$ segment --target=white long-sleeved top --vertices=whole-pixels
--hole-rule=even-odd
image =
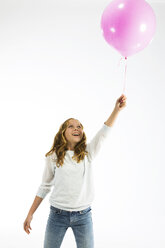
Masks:
[[[43,198],[50,192],[52,185],[54,187],[49,199],[49,203],[54,207],[68,211],[80,211],[89,207],[93,203],[95,193],[94,190],[93,169],[92,162],[98,153],[105,139],[113,128],[104,124],[103,125],[90,142],[91,143],[87,143],[86,150],[88,151],[88,155],[85,155],[85,158],[78,163],[74,160],[72,158],[75,152],[71,150],[67,150],[65,155],[64,160],[63,166],[57,167],[56,162],[57,156],[55,152],[49,156],[45,157],[45,166],[42,178],[42,181],[39,187],[36,195]]]

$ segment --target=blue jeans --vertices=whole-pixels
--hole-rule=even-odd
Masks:
[[[50,211],[46,227],[44,243],[44,248],[60,248],[65,234],[69,226],[70,227],[71,227],[74,235],[77,246],[77,248],[94,248],[94,242],[93,225],[92,218],[91,207],[89,207],[83,210],[79,211],[69,211],[63,210],[56,208],[51,205],[50,206]]]

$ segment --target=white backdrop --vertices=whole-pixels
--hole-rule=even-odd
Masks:
[[[110,1],[71,1],[7,0],[0,2],[0,104],[1,121],[0,136],[1,161],[0,186],[1,190],[0,233],[0,247],[7,248],[16,248],[43,247],[44,234],[49,211],[49,193],[34,214],[31,225],[33,229],[28,236],[23,229],[23,223],[31,206],[41,181],[44,165],[44,154],[49,151],[59,127],[67,118],[74,117],[83,123],[88,143],[110,115],[117,99],[122,94],[123,84],[123,76],[122,69],[117,72],[117,65],[121,57],[119,53],[107,44],[103,38],[100,23],[102,12]],[[94,163],[95,199],[92,205],[92,211],[95,239],[95,248],[109,247],[114,248],[165,248],[165,219],[164,178],[165,174],[164,141],[165,137],[164,90],[165,75],[164,66],[165,51],[164,47],[165,41],[165,3],[159,3],[155,1],[150,3],[155,12],[157,20],[157,29],[153,41],[142,51],[128,58],[128,64],[126,86],[127,105],[120,113],[114,125],[110,136]],[[76,246],[72,230],[68,229],[62,244],[61,248],[75,248]]]

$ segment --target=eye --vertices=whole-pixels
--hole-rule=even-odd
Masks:
[[[73,126],[74,125],[70,125],[69,127]],[[77,126],[80,128],[81,128],[81,126]]]

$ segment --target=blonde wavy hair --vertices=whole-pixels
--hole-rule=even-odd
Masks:
[[[59,130],[56,135],[55,135],[53,144],[50,150],[50,151],[45,154],[46,157],[54,152],[56,153],[57,157],[57,162],[56,160],[57,167],[58,167],[62,166],[64,162],[64,159],[67,149],[68,151],[67,146],[68,143],[64,135],[69,123],[69,119],[70,120],[75,118],[69,118],[60,126]],[[75,145],[74,150],[74,155],[72,158],[77,161],[77,163],[84,159],[85,155],[89,154],[88,153],[88,151],[85,151],[86,147],[86,136],[84,132],[83,131],[83,136],[81,140]],[[84,128],[83,126],[80,122],[80,124],[83,130]]]

